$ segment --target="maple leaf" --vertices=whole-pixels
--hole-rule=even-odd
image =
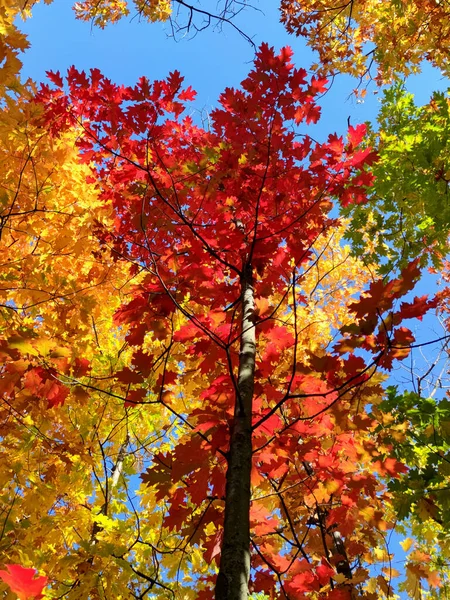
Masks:
[[[336,588],[332,590],[327,595],[329,600],[351,600],[352,598],[352,594],[351,590],[347,589],[336,589]]]
[[[449,117],[447,100],[441,93],[435,93],[426,106],[416,106],[413,95],[402,85],[394,85],[384,92],[378,117],[378,131],[368,131],[368,143],[378,148],[379,161],[373,166],[374,185],[366,206],[350,208],[346,214],[351,215],[352,225],[347,235],[357,252],[370,251],[370,260],[379,264],[382,273],[389,273],[394,268],[401,267],[419,256],[422,264],[427,263],[437,267],[446,250],[449,222],[449,212],[442,201],[446,193],[446,185],[443,179],[443,165],[447,164],[448,146],[445,135],[448,128]],[[398,226],[400,217],[402,225],[400,234]],[[400,179],[395,178],[397,173],[403,174]],[[430,170],[426,165],[434,165]],[[409,244],[404,244],[406,238]]]
[[[55,72],[50,71],[46,71],[46,74],[48,78],[52,81],[52,83],[58,87],[62,88],[63,86],[63,80],[61,76],[59,71]]]
[[[362,142],[367,133],[367,129],[365,124],[360,124],[355,127],[350,125],[348,129],[348,140],[352,147],[357,146]]]
[[[89,371],[91,366],[89,360],[82,358],[76,358],[75,361],[73,369],[73,376],[76,378],[82,377],[86,375]]]
[[[208,563],[212,563],[214,559],[217,563],[220,557],[220,553],[223,539],[223,529],[221,529],[209,540],[205,544],[206,550],[204,556]]]
[[[48,581],[48,577],[42,576],[36,577],[36,570],[32,568],[26,568],[16,564],[5,565],[7,570],[0,570],[0,578],[9,585],[12,591],[17,594],[19,600],[30,600],[42,598],[42,592]]]
[[[373,464],[373,468],[382,475],[386,476],[387,475],[398,478],[401,474],[407,472],[408,468],[403,464],[393,458],[387,458],[382,461],[376,460]]]
[[[315,570],[317,576],[322,587],[323,586],[330,582],[328,581],[335,575],[335,571],[323,558],[321,563]]]
[[[290,581],[285,584],[286,589],[293,594],[299,594],[310,591],[310,590],[319,591],[320,587],[321,587],[318,579],[313,572],[309,571],[305,571],[305,572],[297,574]]]
[[[178,96],[180,100],[185,101],[194,101],[197,94],[195,90],[190,86],[181,92],[180,92]]]
[[[328,84],[328,80],[325,78],[318,78],[313,76],[311,79],[310,87],[314,94],[320,94],[325,93],[327,89],[326,85]]]

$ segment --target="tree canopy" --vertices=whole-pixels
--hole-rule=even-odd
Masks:
[[[1,97],[0,108],[0,441],[0,590],[8,600],[15,598],[241,600],[248,598],[339,600],[393,598],[398,591],[411,598],[445,598],[449,573],[449,409],[446,378],[449,318],[447,96],[436,92],[425,106],[417,106],[406,85],[398,83],[384,91],[377,123],[350,125],[317,141],[314,128],[321,118],[320,99],[330,86],[324,73],[363,75],[365,42],[374,42],[379,84],[416,67],[432,47],[434,64],[444,66],[445,6],[415,3],[281,6],[288,29],[309,36],[319,52],[320,66],[309,71],[298,65],[291,49],[261,44],[241,85],[225,89],[204,124],[194,115],[195,92],[177,71],[156,82],[142,76],[133,86],[114,83],[95,67],[88,74],[72,65],[65,74],[49,71],[46,82],[23,81],[19,57],[27,45],[16,18],[29,15],[35,2],[5,0],[0,6]],[[134,10],[150,21],[172,19],[170,3],[77,2],[76,15],[103,27]],[[391,535],[401,535],[406,559],[398,569],[388,545]],[[428,265],[440,279],[441,291],[424,294]],[[431,26],[440,13],[440,35]],[[422,35],[423,22],[430,22],[429,35]]]
[[[389,83],[396,78],[418,72],[423,61],[427,61],[448,75],[450,10],[447,2],[423,0],[389,0],[381,2],[377,0],[306,0],[281,0],[282,20],[289,32],[306,37],[308,44],[318,52],[320,60],[316,67],[330,74],[347,73],[362,78],[367,75],[374,78],[379,84]]]

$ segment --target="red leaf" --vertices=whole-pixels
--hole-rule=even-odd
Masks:
[[[46,396],[48,403],[48,407],[52,408],[56,406],[64,404],[64,402],[69,393],[69,389],[64,386],[57,383],[52,383],[46,394]]]
[[[299,573],[292,578],[293,579],[284,585],[286,589],[293,594],[293,598],[300,597],[295,595],[297,594],[315,591],[319,591],[320,587],[320,584],[316,576],[310,571],[304,571],[306,572]]]
[[[0,577],[4,582],[8,584],[12,591],[17,594],[19,600],[25,600],[38,599],[42,597],[42,592],[48,581],[48,577],[42,576],[36,577],[36,570],[33,568],[25,568],[20,565],[12,564],[6,566],[7,571],[1,570],[0,573]]]
[[[173,385],[177,380],[179,376],[175,371],[166,370],[159,374],[159,375],[155,385],[155,390],[159,390],[164,383],[164,386]]]
[[[69,389],[58,381],[56,371],[53,369],[45,369],[41,367],[36,367],[29,370],[26,374],[24,380],[24,386],[32,391],[33,394],[37,397],[46,399],[50,408],[62,404],[69,393]]]
[[[352,593],[350,589],[334,588],[336,589],[330,591],[327,596],[327,600],[352,600]]]
[[[127,384],[135,384],[143,382],[143,377],[141,373],[137,371],[132,370],[125,366],[122,370],[117,372],[115,376],[121,382]]]
[[[400,309],[397,313],[395,313],[394,317],[398,317],[395,322],[399,322],[403,319],[417,318],[420,320],[422,320],[423,315],[429,310],[436,307],[438,303],[438,298],[433,298],[432,300],[428,300],[428,296],[425,295],[420,297],[415,297],[412,303],[404,302],[401,304]]]
[[[217,533],[204,544],[205,548],[204,557],[207,563],[211,564],[214,558],[217,562],[220,556],[221,549],[223,537],[223,529],[220,529]]]
[[[144,402],[147,394],[147,389],[139,389],[137,390],[133,390],[128,393],[126,401],[124,405],[126,407],[131,407],[135,406]]]
[[[253,502],[251,506],[250,515],[250,520],[251,526],[257,536],[265,535],[270,532],[274,532],[279,524],[278,519],[273,517],[269,510],[262,505],[261,503]]]
[[[330,579],[335,575],[335,571],[327,562],[323,557],[322,562],[315,570],[321,586],[324,586],[328,584]]]
[[[383,312],[391,308],[394,301],[411,290],[414,286],[421,273],[417,260],[410,263],[406,268],[402,270],[401,276],[386,283],[381,279],[372,283],[367,294],[356,302],[351,304],[350,307],[359,319],[367,315],[373,315],[377,318],[379,312]]]
[[[73,376],[74,378],[78,378],[86,375],[90,369],[90,361],[86,359],[82,358],[81,359],[77,358],[76,358],[73,369]]]
[[[366,135],[367,129],[365,124],[359,124],[355,127],[350,125],[348,131],[348,138],[349,142],[353,147],[359,145],[362,141]]]
[[[403,464],[398,461],[394,458],[387,458],[383,461],[378,460],[373,462],[373,469],[381,475],[384,476],[389,476],[397,478],[403,473],[407,472],[407,467]]]
[[[179,99],[183,101],[193,101],[195,98],[197,94],[195,90],[190,86],[189,87],[182,91],[178,96]]]
[[[341,156],[344,149],[344,145],[343,142],[342,137],[338,137],[336,134],[332,134],[328,137],[328,141],[327,145],[328,147],[332,152],[338,158]]]
[[[317,78],[313,76],[311,79],[311,83],[310,86],[314,94],[321,93],[323,93],[327,91],[327,87],[326,86],[328,82],[329,81],[325,78]]]
[[[183,342],[194,340],[195,337],[199,337],[201,334],[201,332],[197,326],[191,322],[189,322],[184,325],[177,331],[175,332],[173,337],[174,341],[185,343]]]
[[[51,80],[53,84],[60,88],[64,87],[63,86],[63,80],[61,76],[59,71],[54,72],[52,71],[46,71],[46,73],[47,77]]]

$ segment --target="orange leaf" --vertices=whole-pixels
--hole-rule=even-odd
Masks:
[[[1,570],[0,573],[0,577],[4,582],[8,584],[12,591],[17,594],[19,600],[24,600],[37,599],[41,598],[43,589],[47,584],[48,579],[44,576],[35,577],[37,571],[33,568],[25,568],[19,565],[11,564],[6,566],[7,571]]]

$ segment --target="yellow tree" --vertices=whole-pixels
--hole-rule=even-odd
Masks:
[[[113,375],[126,363],[128,351],[121,332],[113,324],[113,315],[133,278],[127,264],[118,262],[99,245],[94,231],[112,221],[111,207],[100,200],[90,178],[90,168],[78,161],[75,130],[53,140],[39,124],[40,108],[32,99],[32,86],[22,86],[4,95],[0,115],[0,248],[2,266],[0,280],[0,421],[1,439],[0,551],[3,562],[42,569],[63,594],[70,592],[73,597],[119,597],[133,575],[118,566],[110,548],[130,545],[136,540],[137,520],[132,508],[123,509],[127,502],[127,479],[137,464],[134,452],[160,436],[168,422],[148,411],[144,416],[132,409],[128,383],[114,383]],[[110,516],[119,514],[121,520],[113,523]]]
[[[371,77],[379,84],[389,83],[398,76],[402,77],[420,71],[420,64],[425,60],[448,74],[450,43],[450,9],[447,2],[423,0],[390,0],[381,2],[374,0],[282,0],[281,5],[281,18],[288,31],[305,37],[308,44],[319,53],[320,62],[316,67],[327,74],[348,73],[360,78]]]

